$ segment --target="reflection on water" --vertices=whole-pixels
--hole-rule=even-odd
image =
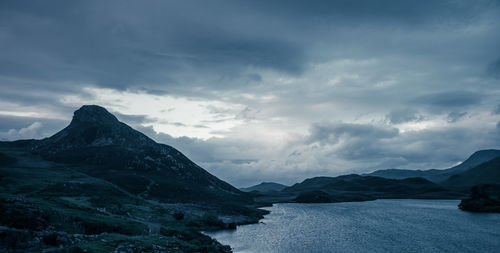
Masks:
[[[269,209],[272,213],[268,215],[258,224],[240,226],[234,231],[222,231],[208,234],[224,244],[229,244],[235,252],[500,252],[500,214],[477,214],[460,211],[457,207],[459,201],[453,200],[375,200],[377,201],[325,204],[276,204]]]

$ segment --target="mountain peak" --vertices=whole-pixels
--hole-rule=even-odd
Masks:
[[[147,146],[155,146],[155,142],[143,134],[133,129],[129,126],[119,121],[116,117],[101,106],[93,105],[85,105],[74,112],[73,118],[69,126],[43,141],[43,145],[39,145],[39,148],[53,150],[66,150],[86,147],[117,146],[135,148]]]
[[[104,108],[100,106],[96,105],[84,105],[74,112],[74,115],[71,124],[88,123],[108,124],[119,123],[118,119]]]

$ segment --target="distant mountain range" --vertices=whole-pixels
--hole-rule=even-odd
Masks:
[[[264,202],[280,202],[321,203],[371,200],[385,198],[415,198],[438,199],[460,199],[466,197],[470,188],[477,185],[490,184],[500,184],[500,150],[482,150],[476,152],[462,163],[449,169],[439,170],[414,171],[410,170],[381,170],[365,175],[346,175],[335,177],[316,177],[307,179],[300,183],[284,188],[280,192],[262,191],[252,192],[256,200]],[[250,187],[249,189],[260,189],[256,185],[255,188]]]
[[[271,182],[262,182],[260,184],[245,188],[240,188],[241,191],[248,192],[256,191],[259,192],[265,192],[280,191],[287,187],[287,186],[282,184]]]
[[[429,170],[410,170],[394,169],[378,170],[366,175],[395,179],[401,179],[413,177],[419,177],[427,179],[434,182],[443,182],[447,180],[451,176],[459,174],[464,172],[476,166],[488,161],[492,159],[500,156],[500,150],[489,149],[491,150],[481,150],[474,153],[467,159],[460,164],[451,168],[442,170],[433,169]]]
[[[454,198],[464,196],[462,194],[451,191],[437,184],[422,178],[392,179],[370,176],[362,176],[354,174],[336,177],[318,177],[307,179],[290,187],[285,188],[282,192],[295,194],[296,198],[293,201],[300,202],[333,202],[356,201],[371,200],[383,198],[422,198],[431,199]]]

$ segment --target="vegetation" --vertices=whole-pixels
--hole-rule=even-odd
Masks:
[[[242,192],[204,170],[171,146],[157,143],[123,123],[103,108],[98,106],[84,106],[76,111],[70,125],[53,136],[42,140],[29,140],[9,142],[0,142],[0,218],[0,249],[7,251],[30,252],[34,251],[95,252],[226,252],[231,250],[199,232],[218,229],[235,228],[237,224],[257,222],[267,212],[256,209],[257,205],[248,194]]]
[[[494,185],[487,184],[483,185],[478,185],[471,188],[470,193],[470,197],[461,201],[459,208],[465,211],[478,212],[500,212],[500,185]]]
[[[117,250],[129,251],[164,252],[229,252],[231,249],[198,232],[219,229],[234,229],[237,224],[255,222],[262,217],[263,212],[256,212],[252,208],[235,205],[222,208],[226,205],[204,205],[193,203],[164,203],[144,198],[126,191],[108,181],[93,177],[72,168],[56,163],[46,163],[39,157],[19,149],[9,154],[13,157],[23,157],[23,163],[0,167],[0,246],[5,250],[38,251],[44,249],[61,248],[68,252],[111,252]]]

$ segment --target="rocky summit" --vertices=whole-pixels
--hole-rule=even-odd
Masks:
[[[148,147],[153,147],[158,144],[143,134],[133,129],[127,125],[121,122],[104,108],[96,105],[86,105],[75,111],[70,125],[54,135],[41,141],[35,150],[51,153],[56,153],[65,150],[93,147],[114,146],[118,146],[124,148],[130,148],[134,149]]]

